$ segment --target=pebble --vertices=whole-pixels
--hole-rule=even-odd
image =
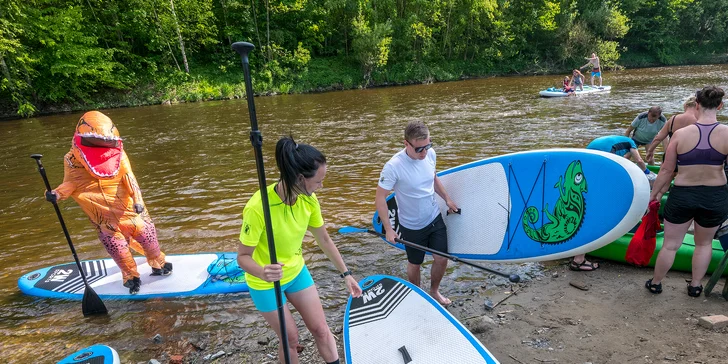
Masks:
[[[210,357],[210,360],[214,360],[227,354],[226,353],[226,352],[221,350],[214,354]]]
[[[485,305],[485,309],[488,310],[492,310],[494,307],[494,303],[489,299],[485,299],[484,303]]]
[[[163,340],[163,338],[160,334],[156,334],[153,338],[153,342],[158,344],[162,342]]]
[[[160,362],[159,361],[155,359],[150,359],[152,360],[149,360],[148,364],[160,364]]]

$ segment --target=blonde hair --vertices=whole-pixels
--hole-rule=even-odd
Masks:
[[[684,109],[691,108],[695,108],[697,105],[696,97],[695,96],[691,96],[687,99],[686,99],[683,105]]]

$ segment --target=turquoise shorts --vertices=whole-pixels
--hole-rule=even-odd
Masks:
[[[275,289],[257,290],[249,287],[249,293],[254,304],[257,309],[262,312],[269,312],[277,310],[278,307],[276,302]],[[294,293],[305,289],[315,284],[308,269],[304,264],[304,266],[300,273],[291,281],[281,286],[282,296],[282,304],[286,304],[286,297],[285,293]]]
[[[601,77],[601,72],[592,72],[591,75],[593,77]]]

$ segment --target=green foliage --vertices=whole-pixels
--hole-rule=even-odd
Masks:
[[[430,82],[505,73],[536,73],[559,72],[584,65],[586,56],[596,51],[606,69],[619,68],[623,65],[649,65],[725,61],[728,44],[728,0],[266,0],[174,0],[175,15],[168,0],[7,0],[0,2],[0,108],[16,110],[19,116],[28,116],[60,103],[72,107],[138,105],[166,101],[181,102],[240,97],[244,92],[239,56],[229,49],[233,41],[251,41],[257,48],[250,56],[254,88],[259,93],[282,93],[351,88],[397,83]],[[183,71],[185,58],[190,68],[190,75]]]

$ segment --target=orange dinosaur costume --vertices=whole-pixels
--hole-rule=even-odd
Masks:
[[[148,212],[144,205],[140,189],[132,171],[118,131],[109,117],[97,111],[91,111],[84,114],[79,120],[72,142],[71,150],[65,155],[64,180],[51,194],[56,195],[47,198],[56,198],[60,201],[72,196],[87,215],[97,230],[99,238],[112,258],[121,270],[125,287],[133,294],[138,292],[141,282],[137,267],[129,248],[145,255],[154,275],[169,275],[172,271],[172,263],[165,263],[165,254],[160,250],[154,225]]]

